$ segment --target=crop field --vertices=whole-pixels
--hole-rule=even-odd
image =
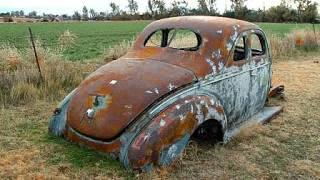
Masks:
[[[55,23],[11,24],[0,24],[0,43],[8,43],[13,45],[20,49],[26,48],[30,46],[29,40],[28,27],[31,27],[37,39],[41,42],[44,47],[53,49],[58,46],[58,38],[64,31],[68,30],[76,36],[74,45],[63,52],[64,57],[70,60],[76,61],[77,60],[84,60],[97,58],[101,58],[105,50],[114,45],[124,40],[131,40],[135,37],[142,31],[144,27],[150,23],[150,21],[130,21],[126,22],[82,22],[60,23]],[[287,24],[265,23],[258,23],[263,30],[270,34],[278,34],[283,35],[291,31],[299,29],[312,29],[312,24]],[[320,25],[316,25],[317,30],[320,31]]]
[[[288,52],[285,57],[274,57],[273,70],[273,84],[285,84],[285,98],[270,99],[268,105],[280,105],[284,107],[284,111],[272,121],[265,125],[254,124],[243,128],[239,134],[227,144],[211,145],[190,141],[182,156],[171,166],[164,168],[156,168],[150,173],[139,173],[127,170],[116,160],[111,157],[71,143],[48,134],[48,122],[60,100],[79,84],[86,76],[99,67],[106,63],[104,59],[104,51],[124,40],[130,40],[138,34],[151,21],[133,21],[129,22],[83,22],[61,23],[9,24],[0,24],[0,179],[320,179],[320,53],[319,48],[306,50],[290,51],[286,43],[292,43],[292,39],[271,39],[279,53]],[[283,36],[293,30],[312,29],[311,24],[282,24],[260,23],[259,25],[270,35],[278,34]],[[38,49],[45,81],[41,82],[34,61],[34,57],[28,41],[28,27],[31,27],[35,35],[42,45]],[[60,35],[67,30],[76,36],[74,44],[63,52],[46,51],[46,48],[52,49],[57,48]],[[320,25],[315,25],[319,34]],[[311,40],[315,35],[311,32]],[[13,48],[8,43],[17,47]]]

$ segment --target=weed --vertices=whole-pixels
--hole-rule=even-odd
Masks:
[[[110,61],[115,60],[119,58],[124,55],[132,48],[134,40],[133,39],[131,40],[125,40],[116,45],[112,47],[110,47],[106,50],[105,51],[104,55],[105,59],[106,62]]]

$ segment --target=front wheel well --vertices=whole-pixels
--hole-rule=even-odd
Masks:
[[[205,143],[216,144],[224,141],[223,140],[224,135],[222,126],[220,122],[214,119],[211,119],[204,122],[200,125],[198,127],[194,132],[191,137],[194,140],[201,143]]]

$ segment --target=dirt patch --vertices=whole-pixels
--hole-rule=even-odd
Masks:
[[[63,176],[57,171],[55,172],[51,170],[50,174],[47,173],[48,169],[47,169],[45,161],[40,155],[40,151],[35,148],[30,149],[20,149],[9,151],[5,153],[0,153],[0,177],[4,177],[12,179],[49,179],[47,178],[54,179],[64,179],[67,178]]]

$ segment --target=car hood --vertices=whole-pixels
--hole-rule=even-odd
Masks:
[[[89,137],[106,141],[115,139],[136,117],[157,100],[175,89],[197,80],[192,71],[173,65],[157,61],[149,60],[137,60],[123,59],[114,61],[103,66],[93,73],[82,82],[73,96],[70,102],[67,113],[67,120],[68,126],[80,133]]]

